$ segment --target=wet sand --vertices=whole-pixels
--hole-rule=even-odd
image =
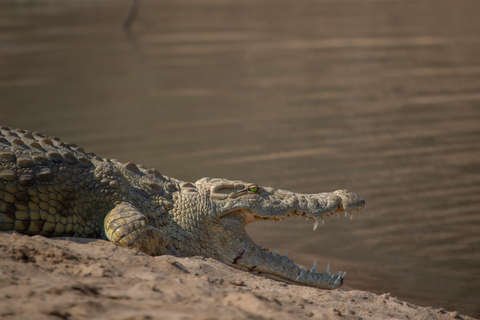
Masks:
[[[245,180],[292,191],[313,193],[346,188],[364,197],[368,206],[352,220],[331,218],[313,233],[313,223],[298,219],[276,223],[255,223],[247,227],[250,235],[259,243],[295,256],[298,262],[310,268],[313,261],[336,270],[348,270],[344,289],[369,291],[378,294],[390,293],[409,303],[447,309],[479,318],[480,281],[474,277],[480,267],[480,90],[480,22],[476,17],[480,4],[474,1],[379,1],[241,1],[145,1],[128,37],[120,28],[130,7],[111,1],[90,2],[52,1],[35,5],[27,1],[15,4],[0,2],[0,19],[4,31],[0,35],[0,124],[61,137],[101,156],[139,163],[159,169],[163,174],[191,182],[205,176]]]

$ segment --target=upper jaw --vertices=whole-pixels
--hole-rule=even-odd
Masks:
[[[227,212],[219,216],[229,215],[233,211],[238,212],[242,212],[244,216],[245,225],[253,221],[258,220],[270,219],[277,220],[286,218],[292,216],[303,216],[317,221],[325,218],[335,213],[343,212],[352,214],[357,211],[361,210],[365,204],[364,200],[357,195],[347,190],[338,190],[330,193],[308,194],[301,194],[270,188],[264,188],[261,194],[257,195],[247,195],[239,199],[229,199],[217,202],[217,208],[224,208]]]

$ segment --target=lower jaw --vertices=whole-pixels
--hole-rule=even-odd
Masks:
[[[252,273],[256,275],[266,277],[278,281],[292,285],[306,286],[311,287],[323,289],[337,289],[341,287],[343,283],[343,277],[341,276],[341,272],[338,274],[332,275],[323,273],[317,273],[316,277],[322,276],[324,279],[320,281],[303,282],[297,281],[291,277],[283,277],[276,274],[271,273],[267,271],[263,268],[253,267],[247,267],[237,263],[227,262],[225,263],[237,269],[240,269]],[[295,278],[298,279],[299,275]]]

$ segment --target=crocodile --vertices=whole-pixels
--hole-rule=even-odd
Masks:
[[[106,239],[122,247],[135,248],[149,255],[203,256],[218,260],[230,266],[288,283],[328,289],[339,288],[344,281],[345,273],[331,273],[328,266],[324,272],[317,271],[315,261],[311,269],[294,264],[294,260],[256,244],[245,231],[245,226],[254,221],[270,219],[279,220],[295,216],[303,217],[314,222],[314,231],[320,221],[336,213],[352,214],[365,206],[364,200],[348,190],[311,194],[301,194],[245,182],[214,178],[202,178],[194,183],[182,181],[162,175],[159,171],[129,162],[123,163],[115,159],[106,159],[85,151],[74,144],[66,143],[55,137],[48,137],[40,133],[0,126],[0,231],[15,231],[28,235],[40,235],[48,237],[67,236]]]

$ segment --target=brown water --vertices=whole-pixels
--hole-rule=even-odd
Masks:
[[[323,267],[329,262],[333,270],[348,270],[345,288],[391,293],[410,302],[444,308],[480,317],[480,82],[480,1],[467,1],[367,1],[342,0],[332,1],[221,1],[144,1],[129,35],[120,30],[131,4],[127,1],[0,1],[0,124],[54,135],[104,156],[157,168],[166,175],[189,181],[208,176],[239,179],[300,192],[316,192],[347,188],[366,198],[367,207],[352,220],[331,218],[313,233],[313,223],[298,219],[276,223],[254,223],[247,228],[257,242],[296,256],[297,261],[309,267],[314,259]]]

